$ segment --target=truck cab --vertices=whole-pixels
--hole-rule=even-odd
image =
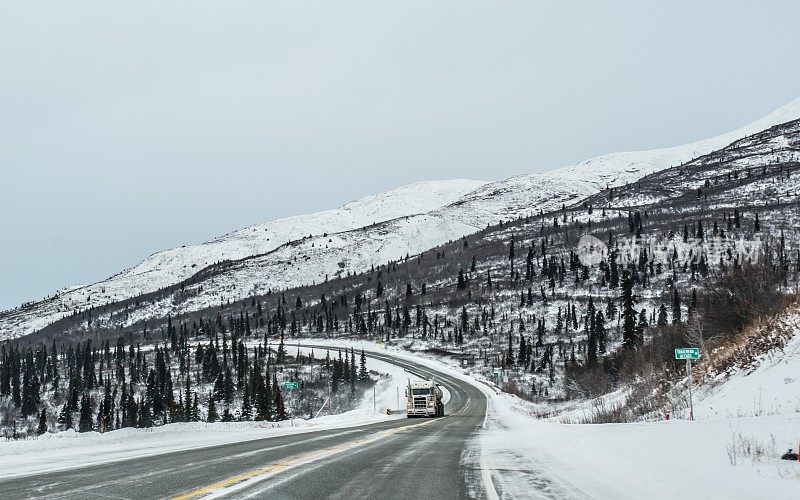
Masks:
[[[432,381],[418,381],[412,382],[409,380],[406,390],[407,408],[407,417],[439,417],[444,416],[444,404],[442,400],[443,393],[439,385]]]

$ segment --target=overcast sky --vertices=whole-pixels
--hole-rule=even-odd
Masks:
[[[42,297],[63,286],[100,280],[164,248],[203,241],[251,223],[338,206],[350,200],[418,180],[454,178],[495,179],[556,168],[609,152],[675,145],[715,135],[748,123],[800,95],[800,67],[797,63],[799,2],[669,2],[401,1],[183,1],[89,2],[4,0],[0,10],[0,310]]]

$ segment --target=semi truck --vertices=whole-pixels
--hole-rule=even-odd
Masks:
[[[444,416],[443,392],[440,386],[433,381],[415,381],[413,382],[409,380],[406,390],[407,408],[407,417],[440,417]]]

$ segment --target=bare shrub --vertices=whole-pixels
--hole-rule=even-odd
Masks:
[[[703,327],[703,338],[708,339],[720,336],[731,336],[740,332],[755,319],[772,315],[784,305],[785,297],[780,290],[782,276],[778,268],[772,264],[771,259],[765,258],[754,264],[737,265],[718,270],[712,276],[710,281],[704,286],[699,312]]]
[[[774,435],[770,435],[770,439],[765,442],[751,436],[745,436],[740,432],[732,430],[727,444],[726,442],[725,449],[730,465],[735,466],[740,464],[745,460],[760,461],[766,457],[777,457],[777,441]]]

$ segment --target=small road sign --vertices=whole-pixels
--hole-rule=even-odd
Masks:
[[[693,420],[693,411],[692,388],[693,381],[692,376],[692,360],[700,359],[700,349],[692,347],[693,348],[675,348],[675,360],[686,360],[687,376],[687,382],[689,405],[689,420]]]
[[[688,359],[695,360],[701,357],[699,348],[675,348],[675,360],[681,360]]]
[[[284,382],[283,385],[284,389],[291,390],[298,389],[299,387],[299,382],[293,381],[289,382]]]

